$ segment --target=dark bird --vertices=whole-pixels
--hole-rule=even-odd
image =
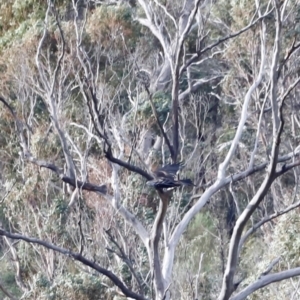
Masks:
[[[180,180],[175,177],[178,173],[183,164],[181,162],[179,163],[173,164],[169,164],[162,167],[153,172],[154,178],[153,180],[147,182],[147,185],[153,186],[157,189],[172,188],[183,186],[194,186],[193,182],[189,179],[182,179]]]

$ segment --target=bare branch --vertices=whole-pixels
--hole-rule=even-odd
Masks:
[[[44,87],[44,89],[49,90],[50,88],[49,84],[48,83],[48,79],[47,79],[43,68],[41,65],[40,61],[41,51],[42,47],[47,35],[47,32],[48,20],[51,7],[51,1],[47,0],[48,4],[46,13],[45,17],[45,21],[43,33],[42,37],[40,40],[39,45],[38,45],[35,59],[38,71],[42,82]]]
[[[111,249],[107,248],[108,251],[112,252],[122,259],[126,264],[128,266],[130,270],[137,282],[139,287],[139,291],[142,296],[144,296],[143,287],[143,283],[141,280],[141,279],[134,269],[132,262],[128,256],[126,254],[123,249],[114,238],[111,233],[110,230],[110,229],[106,230],[105,231],[105,232],[108,236],[111,242],[117,247],[118,251],[118,252]]]
[[[292,205],[288,206],[288,207],[281,211],[276,212],[273,214],[265,217],[260,221],[253,225],[242,237],[240,241],[239,248],[239,253],[247,238],[259,228],[266,223],[278,217],[283,215],[296,208],[300,206],[300,200]]]
[[[223,182],[224,186],[225,186],[231,183],[237,182],[246,178],[258,172],[263,170],[268,166],[268,162],[265,162],[251,168],[247,168],[246,170],[226,177]],[[300,159],[298,159],[289,164],[285,163],[280,170],[276,171],[276,175],[275,173],[276,178],[297,166],[299,166],[300,164]],[[300,149],[297,150],[286,155],[282,156],[278,158],[277,164],[285,162],[296,157],[300,155]],[[195,199],[199,198],[203,195],[201,194],[194,194],[191,199]],[[212,185],[212,182],[209,182],[204,185],[200,187],[208,187]]]
[[[299,83],[300,81],[300,77],[299,77],[294,81],[295,82],[291,84],[285,92],[280,98],[280,101],[283,102],[284,102],[289,95]]]
[[[43,35],[41,39],[37,50],[36,57],[36,63],[39,73],[40,77],[46,97],[49,112],[51,116],[51,120],[57,132],[59,137],[66,162],[67,166],[67,176],[74,178],[76,177],[75,166],[70,153],[66,139],[65,135],[59,123],[58,118],[58,106],[54,98],[54,90],[55,84],[58,79],[58,71],[61,67],[62,61],[64,57],[65,53],[65,43],[63,35],[55,9],[54,4],[50,1],[48,1],[48,6],[45,19],[45,23]],[[55,15],[59,30],[62,40],[62,49],[54,70],[53,74],[48,76],[49,77],[50,85],[48,83],[43,67],[40,62],[40,59],[42,47],[46,38],[47,32],[48,21],[50,9],[53,9]]]
[[[110,145],[107,150],[103,150],[105,151],[105,157],[110,161],[113,163],[118,164],[118,165],[123,167],[144,177],[148,180],[150,180],[154,179],[154,177],[145,171],[138,167],[124,161],[117,158],[113,156],[112,151]]]
[[[153,269],[155,281],[154,282],[156,290],[156,294],[161,297],[165,294],[166,290],[165,283],[162,272],[160,260],[159,246],[159,242],[161,234],[163,227],[163,222],[167,211],[168,203],[169,205],[170,194],[162,192],[163,191],[158,190],[158,192],[160,199],[159,209],[154,222],[152,229],[150,244],[152,251],[152,255],[153,255],[151,263],[153,264],[152,271]]]
[[[276,171],[275,169],[277,164],[279,151],[280,139],[283,129],[282,110],[278,111],[277,104],[276,92],[277,90],[275,73],[276,75],[276,67],[278,63],[279,39],[279,35],[281,28],[280,20],[277,17],[276,24],[276,29],[275,50],[273,54],[273,62],[271,76],[272,83],[271,84],[271,92],[273,116],[276,115],[277,120],[273,117],[273,139],[272,148],[270,156],[270,161],[264,180],[254,196],[236,222],[230,242],[229,249],[228,259],[225,272],[224,274],[222,288],[218,299],[223,300],[228,299],[234,290],[234,285],[233,281],[239,257],[239,245],[242,233],[247,222],[259,204],[264,198],[276,177],[275,175]],[[261,60],[263,63],[261,65],[261,72],[265,66],[264,63],[265,47],[264,43],[261,44]],[[265,25],[263,25],[261,33],[262,39],[265,40]],[[279,13],[279,8],[276,6],[277,14]],[[262,74],[260,71],[260,77]],[[277,123],[279,119],[280,123]],[[228,158],[229,154],[228,152],[227,159]]]
[[[239,35],[245,32],[251,28],[260,21],[268,16],[272,13],[274,9],[271,9],[271,10],[262,16],[253,21],[248,25],[240,30],[234,33],[230,34],[225,37],[219,39],[215,42],[206,47],[195,54],[188,60],[187,61],[185,65],[181,67],[180,72],[181,75],[186,69],[189,66],[198,59],[201,55],[210,50],[214,48],[222,43]]]
[[[178,28],[177,23],[175,19],[168,11],[166,7],[166,6],[163,5],[163,4],[156,0],[154,0],[157,6],[161,7],[167,17],[169,17],[169,18],[173,23],[174,26],[177,31]]]
[[[183,43],[185,40],[190,30],[194,20],[196,13],[197,13],[199,4],[201,0],[195,0],[193,4],[193,6],[191,10],[183,12],[180,18],[179,24],[181,25],[179,29],[179,33],[180,37],[179,38],[177,48],[178,46],[177,51],[181,51],[182,49]],[[189,5],[193,2],[191,1],[186,1],[186,2],[185,6]],[[185,19],[187,20],[182,20]],[[175,63],[176,65],[176,60]]]
[[[296,38],[294,38],[293,42],[290,48],[291,49],[288,49],[285,56],[283,60],[280,64],[278,70],[278,79],[280,76],[283,68],[286,63],[290,58],[300,47],[300,43],[299,41],[296,45]]]
[[[300,165],[300,158],[299,160],[295,160],[295,161],[289,164],[284,164],[281,169],[282,170],[277,171],[275,175],[277,177],[278,177],[283,174],[292,169],[295,167]]]
[[[179,101],[180,101],[184,100],[187,96],[194,92],[198,90],[199,87],[210,82],[214,80],[222,77],[222,75],[219,75],[215,76],[211,77],[213,78],[203,79],[198,80],[191,85],[191,87],[189,87],[184,91],[179,94]]]
[[[265,42],[265,26],[266,25],[262,24],[261,37],[261,60],[259,73],[256,79],[253,83],[248,90],[246,95],[244,101],[241,114],[241,118],[239,122],[238,127],[236,131],[235,136],[231,144],[231,146],[223,162],[219,165],[218,174],[218,179],[224,178],[227,167],[233,156],[240,140],[243,132],[243,128],[247,120],[248,114],[248,107],[251,100],[252,95],[255,90],[261,82],[264,74],[265,68],[266,57]]]
[[[265,276],[271,272],[275,265],[277,265],[281,258],[280,256],[276,258],[268,265],[268,267],[266,269],[259,277],[260,278],[263,276]]]
[[[16,243],[11,243],[11,242],[7,237],[3,237],[4,240],[8,246],[12,257],[15,268],[15,279],[17,284],[20,288],[22,290],[26,292],[28,291],[28,287],[24,282],[22,274],[22,270],[19,257],[18,256],[17,251],[14,244]]]
[[[280,124],[280,120],[278,104],[277,93],[278,71],[278,66],[279,58],[281,47],[281,35],[280,37],[282,23],[281,25],[280,10],[279,3],[276,1],[274,1],[276,18],[276,31],[274,45],[274,50],[272,62],[271,66],[270,83],[270,97],[272,108],[273,130],[273,136],[274,138],[277,134]]]
[[[64,36],[60,23],[57,11],[56,10],[54,3],[51,3],[49,0],[48,5],[51,5],[56,21],[62,41],[62,47],[60,55],[57,61],[55,69],[53,73],[53,77],[52,84],[49,90],[51,95],[53,94],[55,85],[55,80],[57,77],[60,66],[61,68],[62,61],[64,57],[65,53],[65,41]],[[39,60],[38,57],[37,60]]]
[[[144,297],[133,292],[127,287],[125,285],[115,274],[110,271],[87,259],[79,253],[71,252],[73,251],[63,248],[59,247],[55,245],[42,240],[37,239],[18,234],[14,234],[4,230],[0,228],[0,236],[5,236],[12,239],[18,240],[22,240],[26,242],[40,245],[46,248],[62,254],[73,258],[74,260],[79,261],[85,265],[93,269],[107,277],[117,286],[118,286],[125,296],[130,297],[134,299],[141,300],[146,300]]]
[[[63,170],[59,169],[55,164],[48,162],[44,160],[39,160],[32,156],[32,155],[26,144],[24,135],[23,134],[23,125],[21,121],[17,117],[13,109],[4,98],[0,96],[0,101],[8,108],[12,115],[14,119],[16,124],[21,146],[23,150],[22,156],[23,155],[25,159],[38,166],[49,169],[56,173],[63,181],[75,187],[81,187],[81,189],[98,192],[102,194],[106,194],[107,190],[106,184],[100,186],[85,182],[82,182],[73,177],[68,176],[63,174]]]
[[[164,129],[162,124],[161,123],[155,107],[154,102],[153,104],[152,94],[150,94],[150,92],[147,87],[145,87],[148,95],[153,114],[154,114],[156,121],[160,129],[161,134],[163,135],[164,139],[168,146],[171,156],[172,157],[174,157],[174,149],[170,142],[170,141]]]
[[[112,187],[114,191],[114,195],[113,197],[108,195],[106,195],[106,199],[108,199],[115,209],[132,227],[140,237],[144,244],[149,254],[149,235],[147,231],[141,222],[120,203],[121,199],[119,184],[118,179],[118,172],[119,166],[115,164],[112,164]]]
[[[247,287],[234,296],[229,299],[234,300],[241,300],[246,299],[249,295],[253,293],[257,290],[262,288],[272,283],[278,282],[280,281],[300,275],[300,267],[276,273],[263,276],[253,283],[251,284]]]

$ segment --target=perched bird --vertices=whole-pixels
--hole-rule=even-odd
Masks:
[[[172,188],[183,186],[194,186],[193,182],[189,179],[182,179],[180,180],[176,178],[176,176],[182,166],[182,162],[174,164],[169,164],[162,167],[153,172],[154,178],[153,180],[147,182],[147,185],[153,186],[157,189]]]

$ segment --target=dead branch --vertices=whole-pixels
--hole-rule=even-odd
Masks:
[[[18,240],[22,240],[26,242],[40,245],[46,248],[70,257],[77,261],[78,261],[91,268],[102,274],[107,277],[122,291],[125,296],[130,297],[134,299],[141,300],[147,300],[144,297],[131,291],[115,274],[108,270],[102,267],[81,255],[80,253],[76,253],[64,248],[59,247],[55,245],[42,240],[37,239],[18,234],[14,234],[4,230],[0,228],[0,236],[4,236],[13,239]]]
[[[274,9],[272,9],[266,13],[250,23],[250,24],[240,30],[236,32],[219,39],[215,42],[211,44],[203,49],[200,49],[197,53],[192,55],[192,57],[188,60],[187,61],[185,65],[181,67],[180,72],[181,75],[186,69],[189,66],[193,63],[197,61],[201,55],[212,49],[216,47],[222,43],[228,40],[240,35],[245,32],[251,28],[259,22],[268,16],[272,13]]]
[[[296,268],[276,273],[263,276],[253,283],[251,284],[247,287],[234,296],[229,299],[234,300],[241,300],[246,299],[249,295],[253,293],[257,290],[262,288],[272,283],[278,282],[287,279],[297,276],[300,276],[300,267]]]
[[[64,174],[63,175],[63,170],[59,169],[55,164],[48,162],[44,160],[39,160],[32,156],[30,151],[27,146],[23,132],[23,123],[17,118],[16,114],[13,109],[10,105],[4,98],[0,96],[0,100],[8,109],[12,115],[16,124],[21,147],[23,150],[22,156],[27,160],[36,165],[40,167],[46,168],[51,170],[55,173],[65,182],[71,185],[76,188],[76,187],[80,187],[82,189],[90,191],[94,191],[98,192],[102,194],[107,194],[107,185],[100,185],[100,186],[78,180],[76,178],[70,177]]]
[[[271,221],[272,220],[289,212],[300,206],[300,200],[292,205],[288,206],[288,207],[281,211],[276,212],[273,214],[265,217],[260,221],[253,225],[242,237],[240,241],[239,248],[239,253],[241,249],[241,248],[244,244],[250,235],[252,234],[259,228],[266,223]]]

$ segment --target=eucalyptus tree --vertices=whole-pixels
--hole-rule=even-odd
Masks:
[[[292,170],[297,184],[300,149],[296,139],[299,123],[293,107],[297,105],[299,79],[297,75],[298,51],[300,45],[293,11],[298,3],[291,1],[249,2],[247,7],[232,6],[222,1],[136,1],[129,9],[134,18],[132,27],[115,19],[106,35],[97,35],[97,3],[93,1],[82,2],[73,0],[70,19],[62,21],[59,13],[52,1],[48,1],[44,27],[37,44],[35,57],[27,60],[21,68],[26,75],[23,81],[18,81],[18,89],[32,98],[24,115],[17,112],[7,92],[0,99],[13,118],[21,151],[20,156],[22,162],[50,170],[69,188],[67,194],[71,220],[72,210],[82,199],[94,194],[100,195],[102,208],[109,204],[111,209],[105,211],[108,230],[101,229],[101,238],[91,246],[87,237],[93,233],[92,241],[96,241],[97,232],[79,210],[78,227],[69,248],[59,246],[40,232],[40,238],[29,237],[25,230],[18,234],[1,228],[0,234],[11,239],[19,239],[31,244],[37,244],[70,257],[110,279],[126,297],[137,299],[177,299],[174,270],[176,251],[185,232],[195,217],[203,212],[208,202],[217,200],[222,191],[229,191],[233,199],[237,216],[228,245],[224,251],[224,270],[216,275],[217,299],[243,299],[255,291],[271,283],[300,275],[300,267],[270,274],[278,259],[254,282],[242,285],[244,278],[241,274],[242,251],[250,237],[266,223],[298,207],[300,200],[295,193],[295,201],[277,205],[275,212],[267,209],[260,213],[268,195],[275,197],[274,187],[284,175]],[[144,184],[155,177],[152,166],[159,164],[176,163],[185,160],[185,171],[195,179],[196,187],[178,191],[152,190]],[[59,159],[54,163],[52,154],[48,159],[33,149],[33,134],[38,128],[36,118],[39,103],[46,115],[45,120],[59,150]],[[109,256],[102,261],[97,254],[100,241],[105,243],[107,252],[126,265],[131,281],[126,278]],[[149,221],[139,211],[142,202],[154,202],[156,198],[158,205],[151,203],[154,212],[153,221]],[[136,26],[145,37],[134,42],[128,37]],[[232,11],[244,9],[253,13],[242,20]],[[158,47],[149,54],[143,47],[151,40]],[[95,183],[94,168],[99,173],[105,173],[100,184]],[[200,263],[195,278],[199,280],[202,259],[205,253],[199,253]],[[197,281],[193,293],[195,298],[202,294]],[[238,198],[245,194],[249,195],[247,204]],[[246,193],[235,192],[241,184]],[[180,201],[187,198],[184,208],[180,207]],[[101,217],[105,208],[96,211]],[[52,268],[49,277],[54,276]],[[228,115],[222,115],[227,109]]]

